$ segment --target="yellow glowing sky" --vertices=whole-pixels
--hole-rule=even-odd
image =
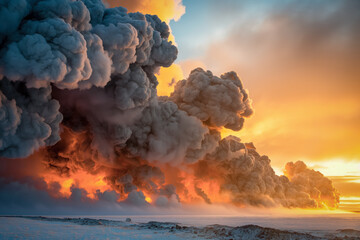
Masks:
[[[175,0],[119,1],[108,0],[111,6],[120,5],[127,7],[131,11],[141,11],[153,14],[157,14],[170,24],[179,49],[179,60],[169,68],[161,68],[158,75],[159,84],[158,89],[159,95],[169,95],[174,87],[172,83],[187,77],[192,68],[200,67],[210,70],[217,75],[233,70],[239,74],[250,93],[255,111],[255,115],[245,121],[245,128],[237,133],[223,128],[222,135],[235,135],[247,142],[253,142],[260,154],[269,155],[276,172],[280,174],[286,162],[300,160],[329,177],[341,194],[340,209],[360,212],[360,73],[360,49],[358,45],[360,34],[357,26],[353,26],[355,20],[348,19],[345,13],[351,6],[339,4],[322,10],[322,17],[315,10],[322,7],[290,4],[275,8],[265,1],[259,1],[258,10],[253,9],[251,1],[238,2],[230,0],[221,5],[217,1],[197,2]]]

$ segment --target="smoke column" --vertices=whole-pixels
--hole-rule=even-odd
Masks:
[[[84,0],[80,1],[64,0],[0,0],[0,22],[5,23],[0,26],[0,149],[1,165],[0,192],[1,212],[11,203],[15,206],[31,206],[36,204],[84,206],[101,204],[107,208],[127,204],[139,206],[178,207],[183,203],[229,203],[239,206],[276,206],[310,208],[337,208],[339,201],[339,195],[329,179],[300,162],[286,164],[284,176],[277,176],[270,165],[270,159],[257,153],[255,146],[232,136],[221,139],[220,132],[223,127],[236,131],[242,130],[246,118],[253,114],[250,96],[235,72],[230,72],[217,77],[210,72],[199,68],[192,71],[188,78],[176,83],[174,92],[168,97],[157,97],[158,82],[155,75],[161,67],[169,67],[177,58],[177,49],[168,39],[170,34],[168,25],[155,15],[145,15],[141,13],[128,13],[124,7],[106,8],[100,0]],[[27,200],[21,198],[21,194],[27,194]]]

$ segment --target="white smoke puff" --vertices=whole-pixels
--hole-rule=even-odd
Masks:
[[[60,139],[59,134],[59,125],[62,119],[62,115],[58,111],[60,107],[58,101],[50,99],[51,87],[37,89],[33,88],[27,88],[21,83],[12,83],[4,79],[0,81],[0,88],[2,92],[1,96],[3,117],[1,122],[2,132],[1,137],[0,156],[15,158],[28,156],[41,146],[50,145],[54,144]],[[4,111],[4,107],[8,108]],[[16,104],[16,111],[15,108],[14,104]]]
[[[178,109],[176,105],[172,102],[158,102],[144,109],[142,118],[131,127],[133,133],[132,135],[126,144],[131,153],[150,161],[159,161],[165,163],[177,164],[184,161],[190,163],[199,159],[190,158],[195,155],[193,153],[189,154],[187,153],[198,150],[202,152],[202,144],[205,139],[206,134],[208,134],[209,130],[203,126],[199,120],[193,117],[189,117],[186,113]]]
[[[178,81],[173,92],[169,98],[176,103],[179,107],[190,115],[195,116],[209,126],[228,128],[237,131],[243,127],[244,117],[249,117],[253,112],[250,99],[240,80],[234,72],[231,72],[224,74],[219,78],[215,76],[209,71],[206,72],[199,67],[191,72],[187,80]]]

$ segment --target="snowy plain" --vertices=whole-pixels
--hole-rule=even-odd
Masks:
[[[174,215],[156,216],[147,215],[145,216],[131,216],[131,222],[127,222],[125,216],[60,217],[18,216],[0,217],[0,239],[161,239],[166,239],[170,240],[177,239],[306,239],[360,239],[360,218],[356,217],[310,218],[251,218],[223,216],[172,216]]]

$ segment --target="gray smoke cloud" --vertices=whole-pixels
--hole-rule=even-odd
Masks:
[[[177,57],[177,49],[169,40],[169,27],[156,16],[139,13],[128,13],[124,7],[106,9],[101,0],[18,0],[14,1],[2,0],[0,4],[0,21],[9,23],[0,27],[0,158],[26,158],[38,150],[39,158],[49,171],[63,177],[72,177],[80,170],[95,175],[100,173],[105,174],[104,181],[114,190],[95,193],[98,201],[115,203],[117,199],[125,197],[124,203],[144,206],[148,205],[145,193],[155,196],[154,204],[163,207],[180,206],[181,197],[173,184],[167,183],[164,170],[168,166],[186,171],[191,166],[196,169],[195,178],[206,180],[215,176],[221,187],[221,191],[230,192],[234,203],[267,206],[282,205],[286,207],[322,207],[322,201],[334,208],[338,202],[338,196],[330,181],[319,173],[310,170],[300,163],[286,165],[288,177],[275,175],[268,158],[257,153],[254,147],[234,137],[222,139],[218,130],[223,127],[238,131],[243,127],[244,119],[252,115],[253,111],[248,93],[235,72],[228,72],[217,78],[211,72],[200,69],[193,70],[188,78],[177,83],[171,96],[159,98],[156,89],[158,82],[155,73],[162,67],[169,67]],[[85,190],[72,185],[70,202],[91,202]],[[42,189],[54,197],[60,197],[60,184],[55,182]],[[193,189],[206,203],[212,203],[211,196],[197,185]],[[6,191],[18,188],[5,180],[0,202],[7,204]],[[47,195],[42,201],[54,203]],[[26,184],[20,188],[25,191],[30,187]]]
[[[163,102],[159,101],[156,105],[151,105],[144,110],[142,117],[135,125],[131,127],[133,133],[126,145],[131,153],[142,157],[150,161],[159,161],[167,163],[175,164],[183,162],[191,163],[196,161],[215,148],[217,144],[216,137],[210,134],[209,129],[205,128],[197,118],[189,116],[183,111],[179,110],[175,103],[168,101]]]
[[[58,101],[51,99],[51,90],[50,86],[43,88],[28,88],[21,82],[13,83],[4,78],[0,82],[0,86],[1,90],[0,95],[0,155],[4,157],[16,158],[22,156],[27,156],[33,153],[34,149],[53,144],[60,140],[59,131],[59,125],[62,120],[62,116],[59,112],[59,105]]]
[[[171,95],[170,99],[178,104],[179,108],[185,111],[191,116],[195,116],[201,120],[207,125],[211,127],[223,127],[238,131],[243,127],[244,117],[250,117],[253,112],[248,94],[244,88],[242,83],[234,71],[223,74],[220,78],[215,76],[209,71],[198,68],[191,72],[187,80],[179,81],[176,85],[174,91]]]
[[[281,205],[285,207],[318,208],[325,207],[336,208],[339,203],[339,195],[329,179],[325,177],[319,172],[307,168],[306,164],[300,161],[295,163],[289,162],[286,166],[285,176],[280,176],[276,175],[270,164],[270,159],[266,156],[260,156],[251,144],[243,144],[239,138],[233,136],[229,136],[221,140],[216,150],[205,157],[196,168],[196,176],[200,179],[214,178],[214,174],[221,185],[221,191],[231,193],[232,202],[236,204],[243,205],[265,206],[268,207]],[[198,194],[202,196],[200,189]]]
[[[177,49],[167,39],[169,32],[169,27],[156,16],[144,15],[140,13],[127,14],[126,8],[105,9],[101,1],[22,1],[25,10],[17,10],[16,6],[6,0],[1,6],[7,21],[11,20],[8,27],[1,30],[2,48],[0,55],[0,74],[5,81],[9,80],[11,84],[2,84],[2,92],[16,82],[23,82],[28,89],[48,88],[50,98],[51,88],[50,84],[57,89],[88,89],[95,87],[89,92],[80,94],[89,98],[93,98],[95,94],[99,95],[100,106],[112,106],[102,113],[106,116],[115,115],[128,115],[124,111],[138,107],[145,107],[156,94],[157,81],[153,73],[160,66],[169,66],[176,59]],[[45,135],[58,135],[59,123],[53,124],[43,121],[48,129],[37,135],[31,134],[32,144],[28,143],[28,150],[2,155],[14,157],[26,157],[41,146],[54,144],[59,137],[52,137],[53,141],[48,140],[44,145]],[[117,129],[122,134],[113,138],[121,142],[126,141],[129,137],[130,130],[125,126],[117,124],[112,124],[106,128]],[[14,99],[18,114],[22,116],[22,121],[36,121],[32,115],[25,114],[19,103],[8,94],[7,98]],[[95,131],[109,133],[97,127],[109,120],[105,118],[88,117]],[[8,152],[14,141],[7,138],[2,138],[1,152]],[[87,112],[79,106],[78,110],[86,115],[95,116],[94,110]],[[69,107],[74,108],[82,102],[71,102]],[[79,93],[76,91],[67,93],[68,98]],[[27,136],[21,136],[12,130],[17,138],[27,139]],[[35,113],[41,109],[31,108]],[[11,18],[7,16],[16,12]]]
[[[309,196],[317,202],[318,206],[324,203],[330,207],[337,207],[339,203],[339,194],[333,186],[331,180],[327,178],[321,173],[317,171],[307,168],[306,164],[301,161],[294,162],[296,163],[291,162],[287,163],[285,167],[285,173],[286,175],[296,187],[298,189],[309,194]]]

